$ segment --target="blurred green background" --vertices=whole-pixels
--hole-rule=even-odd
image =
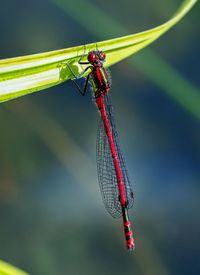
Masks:
[[[200,119],[198,112],[200,104],[199,97],[199,50],[200,46],[199,29],[199,3],[180,23],[148,48],[111,68],[113,81],[112,94],[118,128],[130,176],[132,180],[136,198],[134,207],[130,212],[131,219],[134,223],[136,242],[136,251],[130,255],[124,248],[124,243],[121,220],[112,219],[106,212],[102,202],[97,179],[95,150],[96,132],[99,118],[89,92],[84,98],[79,95],[71,82],[9,102],[0,105],[0,258],[5,260],[33,274],[41,275],[74,274],[109,274],[144,275],[200,274],[199,252],[199,242],[200,223],[199,217],[200,173]],[[0,59],[64,48],[129,34],[149,29],[166,21],[173,13],[182,1],[174,0],[107,1],[103,0],[83,1],[38,0],[32,1],[21,0],[15,1],[1,0],[0,32],[1,38]],[[182,88],[189,98],[184,101],[182,94]]]

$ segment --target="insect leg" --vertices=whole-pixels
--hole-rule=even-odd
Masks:
[[[72,79],[72,80],[80,94],[83,96],[84,96],[86,92],[89,79],[89,73],[85,81],[84,88],[82,89],[76,81],[77,80],[82,77],[83,74],[90,68],[89,66],[84,69],[82,73],[78,76],[76,76],[76,75],[71,68],[67,62],[66,64],[68,68],[72,74],[74,76],[75,80]]]

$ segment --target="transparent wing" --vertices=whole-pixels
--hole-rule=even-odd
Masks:
[[[114,164],[111,153],[107,137],[104,128],[104,124],[101,118],[100,121],[97,136],[97,168],[99,183],[103,201],[106,209],[114,218],[119,218],[122,214],[121,210],[121,206],[119,198],[119,193],[116,174]],[[105,101],[107,116],[109,120],[118,156],[124,180],[127,202],[127,208],[131,208],[133,204],[134,199],[133,198],[133,194],[130,183],[128,175],[123,156],[121,150],[119,142],[118,134],[116,129],[113,112],[113,108],[111,102],[110,94],[106,94],[104,99]]]

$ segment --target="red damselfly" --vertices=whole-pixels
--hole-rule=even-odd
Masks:
[[[104,68],[103,64],[106,60],[106,56],[104,52],[97,49],[96,50],[90,51],[87,56],[87,61],[82,61],[84,54],[80,57],[79,64],[84,65],[88,65],[79,76],[76,76],[69,64],[66,64],[76,80],[84,75],[87,70],[91,70],[87,76],[82,90],[75,80],[73,81],[80,93],[84,96],[86,92],[89,80],[93,88],[96,105],[98,107],[101,117],[98,130],[97,139],[97,167],[99,183],[102,196],[105,207],[110,214],[112,216],[116,218],[123,217],[123,224],[127,249],[130,250],[134,250],[135,246],[131,224],[128,215],[128,209],[132,207],[134,198],[123,156],[121,150],[113,112],[113,107],[111,102],[110,91],[111,84],[108,70]]]

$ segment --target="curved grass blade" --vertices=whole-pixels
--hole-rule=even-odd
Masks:
[[[66,61],[73,67],[73,71],[78,74],[83,70],[78,63],[78,61],[83,52],[84,45],[55,51],[25,56],[0,60],[0,103],[8,100],[53,86],[72,78],[71,74],[66,65]],[[185,0],[173,17],[165,23],[157,27],[144,32],[104,41],[98,42],[98,47],[103,49],[107,55],[107,59],[106,66],[108,67],[131,55],[145,47],[151,43],[173,26],[190,10],[197,0]],[[84,46],[86,48],[85,57],[86,57],[88,51],[95,48],[97,43],[92,43]]]
[[[164,92],[187,111],[195,117],[195,118],[200,119],[200,96],[199,89],[193,84],[188,80],[187,80],[179,73],[168,63],[160,56],[154,51],[149,48],[133,57],[134,58],[129,58],[128,63],[134,67],[138,69]],[[91,33],[101,38],[111,33],[115,34],[120,33],[126,33],[127,29],[122,26],[119,22],[112,18],[109,14],[98,8],[95,4],[88,0],[84,0],[84,7],[87,12],[94,15],[96,24],[92,25],[90,22],[81,11],[79,8],[77,11],[77,6],[81,6],[82,2],[81,0],[68,1],[58,0],[50,0],[53,2],[68,15],[70,14],[71,16]],[[96,28],[96,25],[101,23],[103,20],[104,26],[108,26],[105,28]],[[188,1],[185,1],[182,5],[186,7]],[[192,1],[190,4],[192,5]]]
[[[27,275],[29,274],[25,272],[5,262],[1,260],[0,261],[0,275]]]

